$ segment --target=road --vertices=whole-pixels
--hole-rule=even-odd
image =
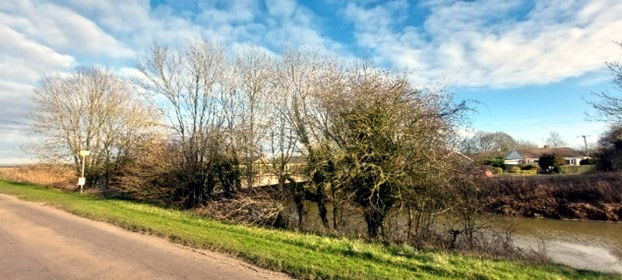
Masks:
[[[132,232],[105,223],[88,220],[42,204],[23,201],[11,196],[0,194],[0,278],[5,279],[287,279],[286,275],[265,270],[224,255],[204,250],[197,250],[171,243],[164,239]]]

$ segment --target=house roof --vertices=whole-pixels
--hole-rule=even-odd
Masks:
[[[538,158],[545,154],[555,154],[559,155],[563,157],[583,157],[583,154],[571,148],[565,147],[558,147],[554,148],[539,148],[517,149],[514,151],[524,158]],[[511,156],[514,153],[510,153]]]
[[[523,158],[523,156],[519,154],[516,150],[512,150],[508,156],[506,156],[505,160],[522,160]]]

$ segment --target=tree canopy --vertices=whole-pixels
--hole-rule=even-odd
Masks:
[[[117,169],[120,161],[155,124],[158,116],[157,111],[146,102],[129,83],[122,80],[107,70],[98,68],[78,68],[67,76],[55,75],[45,76],[35,90],[34,103],[36,107],[32,114],[34,132],[44,138],[42,146],[35,150],[37,154],[47,160],[60,161],[70,160],[78,174],[82,163],[81,150],[90,151],[90,155],[86,157],[88,172],[88,184],[107,188],[113,171]]]

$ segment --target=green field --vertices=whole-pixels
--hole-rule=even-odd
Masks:
[[[389,246],[352,239],[325,237],[317,235],[239,225],[233,225],[199,217],[183,211],[171,210],[133,202],[98,198],[93,196],[68,193],[37,186],[0,181],[0,193],[15,195],[26,200],[43,202],[78,215],[101,221],[105,221],[133,231],[145,232],[193,247],[205,248],[226,253],[263,267],[287,273],[297,278],[308,279],[411,279],[415,278],[434,279],[576,279],[580,278],[601,279],[621,279],[619,275],[614,275],[583,271],[555,265],[536,265],[518,262],[497,260],[439,252],[419,251],[408,246],[396,245]]]

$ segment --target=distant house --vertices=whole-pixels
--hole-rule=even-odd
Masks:
[[[512,150],[509,154],[504,160],[504,164],[509,165],[519,165],[523,164],[538,165],[538,161],[541,156],[545,154],[556,154],[562,156],[565,160],[567,165],[580,165],[580,161],[583,159],[590,158],[583,154],[571,148],[566,147],[552,148],[546,146],[543,148],[538,148],[516,149]]]
[[[274,158],[270,159],[262,156],[258,157],[255,157],[251,160],[255,177],[253,181],[253,186],[260,186],[273,185],[278,183],[278,178],[279,172],[277,169],[278,163],[278,159]],[[302,182],[306,180],[302,176],[303,170],[307,163],[306,158],[302,156],[296,155],[288,158],[284,168],[285,173],[287,174],[297,182]],[[247,167],[246,163],[238,165],[244,175]],[[246,187],[247,182],[243,179],[242,183],[243,187]],[[247,161],[244,157],[241,162]]]

